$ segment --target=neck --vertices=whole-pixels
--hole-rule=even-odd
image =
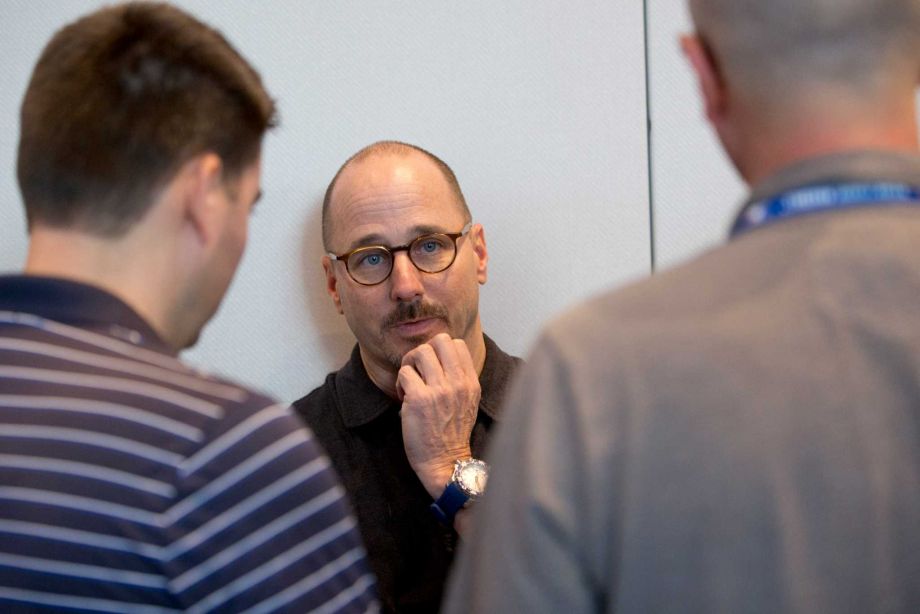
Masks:
[[[137,245],[133,237],[105,238],[73,230],[41,227],[31,231],[24,274],[63,278],[96,286],[119,298],[146,320],[162,339],[177,349],[182,344],[171,338],[167,320],[168,306],[175,284],[164,279],[155,254]]]
[[[379,389],[392,398],[399,398],[396,385],[398,370],[389,365],[380,364],[374,361],[365,351],[363,347],[359,346],[362,362],[370,379]],[[482,372],[486,357],[486,350],[485,343],[479,320],[477,319],[472,333],[463,337],[470,351],[474,367],[479,376]]]
[[[898,104],[872,105],[870,109],[846,109],[835,111],[832,105],[813,105],[808,109],[799,109],[782,117],[765,114],[760,118],[744,124],[756,127],[745,130],[748,140],[740,139],[739,154],[736,158],[739,171],[750,186],[754,185],[783,168],[810,158],[849,151],[866,150],[905,152],[918,152],[918,133],[913,95]]]

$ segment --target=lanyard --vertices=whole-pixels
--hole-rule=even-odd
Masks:
[[[730,231],[731,237],[771,222],[800,215],[831,210],[878,205],[920,204],[920,188],[903,183],[879,182],[870,183],[855,183],[823,184],[805,187],[781,193],[772,197],[748,204],[737,217]]]

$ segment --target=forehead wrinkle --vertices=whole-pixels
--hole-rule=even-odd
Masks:
[[[357,209],[370,214],[385,214],[392,209],[398,209],[415,206],[426,206],[430,198],[425,193],[426,191],[418,186],[392,186],[385,190],[370,188],[353,191],[342,205],[353,210]]]
[[[379,244],[397,245],[410,241],[420,234],[435,232],[454,232],[444,228],[440,222],[444,216],[439,214],[440,200],[429,194],[424,185],[413,184],[390,185],[383,189],[372,187],[360,187],[350,191],[333,207],[332,228],[334,234],[342,235],[346,245],[342,246],[347,251],[372,243]],[[448,206],[452,210],[458,210],[452,204]],[[402,227],[411,222],[411,227]]]

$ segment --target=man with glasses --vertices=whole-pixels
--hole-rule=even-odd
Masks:
[[[324,384],[294,404],[326,449],[352,499],[386,611],[436,612],[466,506],[483,491],[488,468],[480,459],[509,378],[519,359],[508,356],[483,334],[478,311],[478,287],[486,281],[488,256],[483,227],[473,222],[454,173],[444,162],[424,149],[398,142],[379,142],[360,150],[341,167],[327,190],[323,208],[324,266],[329,294],[358,340],[348,364],[328,376]]]

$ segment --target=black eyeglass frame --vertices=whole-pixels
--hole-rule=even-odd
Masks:
[[[395,254],[400,251],[405,251],[410,261],[416,269],[422,272],[432,274],[440,273],[450,268],[455,261],[458,251],[457,241],[471,230],[473,223],[471,219],[458,233],[428,233],[417,237],[407,244],[392,247],[383,245],[368,245],[362,246],[343,254],[335,254],[328,251],[326,255],[333,261],[339,261],[343,262],[350,277],[354,282],[364,286],[374,286],[384,282],[391,276],[395,260]],[[427,271],[419,267],[412,258],[411,247],[417,243],[431,237],[446,237],[452,240],[454,248],[453,256],[447,265],[437,271]],[[380,281],[373,283],[365,283],[357,280],[352,274],[348,265],[348,260],[353,254],[370,249],[382,249],[390,255],[390,264],[389,271]]]

